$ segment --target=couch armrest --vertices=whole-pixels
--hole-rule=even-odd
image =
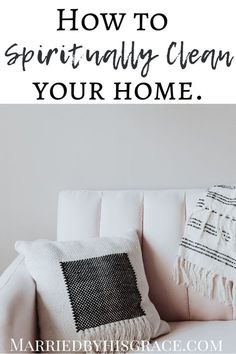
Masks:
[[[24,259],[22,256],[18,256],[5,271],[0,277],[0,349],[0,353],[6,353],[11,351],[11,338],[13,338],[16,344],[17,344],[22,337],[24,343],[29,340],[33,343],[37,335],[37,321],[35,301],[35,285],[33,280],[27,271],[24,264]]]

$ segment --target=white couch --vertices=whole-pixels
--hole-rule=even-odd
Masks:
[[[70,191],[59,193],[57,240],[75,240],[81,237],[100,237],[113,235],[131,229],[136,229],[141,237],[144,264],[150,288],[150,297],[157,308],[162,318],[168,321],[172,330],[170,334],[157,339],[158,347],[164,352],[170,352],[175,350],[179,352],[211,352],[236,353],[236,324],[232,308],[204,298],[181,286],[176,286],[170,279],[172,267],[187,216],[191,211],[201,191],[197,190],[161,190],[159,191]],[[9,352],[9,344],[12,337],[16,340],[22,337],[32,341],[38,337],[37,320],[37,313],[35,303],[35,284],[25,269],[24,261],[21,257],[17,257],[0,278],[0,352]]]

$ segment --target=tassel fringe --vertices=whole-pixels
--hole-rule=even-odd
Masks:
[[[234,289],[233,282],[222,277],[213,272],[207,270],[198,266],[183,258],[179,256],[176,260],[173,270],[172,277],[173,281],[178,285],[183,285],[187,288],[190,287],[196,292],[211,299],[215,299],[222,303],[226,305],[230,305],[235,304],[235,293]]]
[[[135,318],[121,321],[102,325],[98,327],[87,329],[78,332],[78,340],[82,343],[88,340],[90,344],[91,342],[92,350],[90,353],[114,353],[112,352],[120,353],[128,351],[131,347],[131,340],[132,342],[132,350],[135,345],[136,341],[138,346],[138,341],[145,340],[149,341],[151,337],[151,329],[150,324],[145,316]],[[104,346],[104,340],[106,344]],[[125,343],[125,346],[122,344]]]

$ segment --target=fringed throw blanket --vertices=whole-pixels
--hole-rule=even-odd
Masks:
[[[178,255],[173,272],[173,277],[176,283],[191,287],[197,292],[211,299],[216,299],[226,305],[232,305],[236,310],[236,187],[232,187],[220,185],[208,189],[205,193],[198,201],[195,209],[187,221],[185,231],[180,244]]]

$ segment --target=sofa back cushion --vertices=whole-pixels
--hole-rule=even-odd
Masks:
[[[183,233],[185,221],[193,208],[202,190],[161,190],[159,191],[69,191],[61,192],[59,196],[57,237],[58,241],[76,240],[83,238],[107,237],[133,229],[137,230],[141,240],[144,263],[150,289],[150,298],[157,308],[162,318],[168,321],[191,320],[227,320],[232,319],[232,308],[207,299],[196,294],[190,289],[186,289],[182,286],[176,286],[171,279],[172,266],[176,256],[180,239]]]

